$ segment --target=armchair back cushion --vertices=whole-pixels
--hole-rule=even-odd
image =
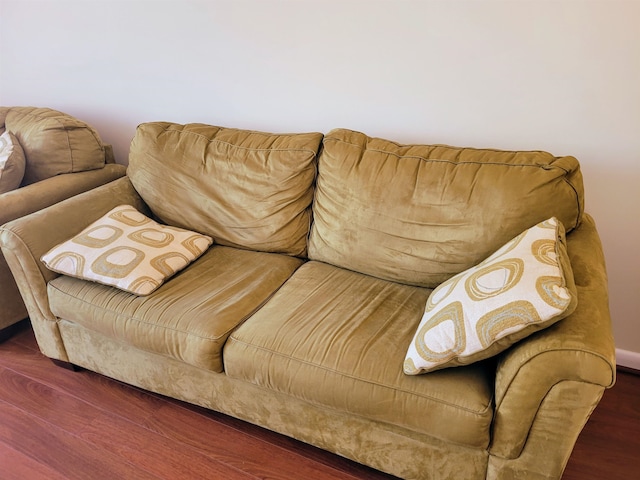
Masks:
[[[321,133],[274,134],[197,124],[182,125],[165,122],[155,122],[140,125],[132,142],[127,173],[134,187],[149,206],[155,215],[168,224],[209,235],[218,244],[267,252],[274,252],[303,257],[306,253],[306,241],[310,226],[311,206],[316,169],[316,156],[322,137]]]
[[[477,264],[524,230],[554,215],[570,231],[580,223],[584,204],[583,183],[578,161],[573,157],[557,157],[542,151],[505,151],[450,147],[439,145],[403,145],[344,129],[336,129],[325,136],[319,162],[313,225],[309,243],[309,258],[392,281],[432,288],[453,276]]]
[[[22,185],[28,185],[59,174],[79,172],[101,168],[105,165],[105,149],[99,136],[95,129],[84,122],[64,113],[47,108],[25,107],[0,107],[0,126],[15,135],[23,149],[26,159],[25,171]]]

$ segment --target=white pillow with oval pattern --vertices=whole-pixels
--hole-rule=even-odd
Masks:
[[[550,218],[520,234],[478,265],[456,275],[434,289],[427,301],[425,312],[408,350],[404,364],[404,373],[414,375],[453,366],[465,365],[493,356],[525,337],[556,322],[572,313],[577,303],[573,274],[567,253],[564,226],[555,218]]]
[[[0,194],[9,192],[18,188],[22,181],[25,172],[26,158],[24,152],[17,139],[12,133],[6,131],[0,135]]]
[[[48,268],[59,273],[116,287],[137,295],[148,295],[162,285],[165,281],[204,253],[212,243],[211,237],[187,230],[159,224],[128,205],[121,205],[112,210],[71,239],[55,247],[43,256],[42,260]]]

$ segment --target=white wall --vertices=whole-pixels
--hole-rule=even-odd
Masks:
[[[136,124],[147,121],[199,122],[272,131],[327,131],[336,127],[350,128],[402,142],[442,143],[510,149],[544,149],[558,155],[570,154],[580,158],[586,183],[587,210],[596,218],[607,255],[616,342],[625,365],[640,367],[640,260],[636,247],[640,234],[640,1],[534,0],[379,0],[175,0],[171,1],[135,0],[0,0],[0,104],[46,106],[60,109],[92,123],[124,163]]]

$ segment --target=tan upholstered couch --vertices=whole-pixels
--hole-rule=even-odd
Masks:
[[[89,125],[69,115],[47,108],[21,107],[0,107],[0,134],[12,135],[15,150],[12,158],[0,168],[0,225],[39,210],[62,200],[124,176],[126,167],[114,163],[111,147],[103,144],[97,132]],[[27,316],[27,311],[4,257],[0,254],[0,339],[9,334],[10,327]],[[4,188],[11,175],[15,180],[15,184]]]
[[[594,221],[584,210],[584,193],[579,164],[573,157],[555,157],[545,152],[512,152],[427,145],[402,145],[340,128],[327,134],[274,135],[195,124],[181,125],[160,122],[140,125],[132,143],[128,176],[2,226],[1,247],[24,295],[39,346],[45,355],[166,395],[232,415],[407,479],[527,479],[560,478],[577,436],[605,390],[615,382],[615,367],[604,258]],[[548,217],[556,217],[566,230],[566,248],[571,264],[564,272],[574,278],[577,305],[570,315],[530,335],[487,359],[417,375],[404,374],[403,363],[433,287],[477,264],[510,239]],[[148,296],[137,296],[113,287],[51,272],[39,261],[42,255],[120,204],[127,204],[166,223],[212,236],[214,244],[198,259]]]

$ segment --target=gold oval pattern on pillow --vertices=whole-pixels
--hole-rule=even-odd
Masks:
[[[123,246],[117,246],[102,253],[91,265],[91,269],[95,274],[115,278],[124,278],[132,273],[135,268],[142,262],[145,257],[145,253],[139,249]]]
[[[551,276],[546,277],[540,277],[536,283],[536,287],[539,297],[554,308],[563,309],[568,305],[571,299],[563,290],[561,277]]]
[[[483,348],[486,348],[515,328],[521,327],[541,321],[538,313],[534,306],[528,301],[515,301],[494,310],[481,317],[476,326],[477,334]]]
[[[460,281],[460,276],[456,276],[442,283],[437,289],[432,292],[427,301],[425,311],[429,311],[434,309],[448,297],[450,293],[454,291],[458,282]]]
[[[520,243],[525,237],[527,232],[526,231],[521,233],[511,240],[506,243],[492,255],[486,258],[479,263],[476,267],[481,267],[486,264],[492,263],[494,258],[498,255],[502,256],[506,256],[507,253],[513,250],[518,247]]]
[[[138,230],[128,235],[130,239],[140,243],[149,247],[160,248],[166,247],[174,241],[174,237],[171,233],[165,232],[160,232],[152,228],[146,228]]]
[[[115,240],[123,234],[123,230],[115,226],[109,225],[101,225],[94,228],[87,229],[73,239],[73,242],[86,247],[95,248],[102,248],[113,243]]]
[[[420,327],[419,333],[415,338],[415,347],[420,356],[424,359],[431,361],[438,361],[447,360],[462,352],[466,348],[465,329],[463,314],[463,305],[459,302],[452,302],[433,316],[430,320]],[[451,344],[437,350],[427,345],[427,339],[432,337],[428,334],[435,329],[447,330],[445,335],[448,340],[453,340]]]
[[[138,295],[148,295],[160,286],[170,277],[185,267],[208,249],[212,242],[211,237],[176,227],[161,225],[150,219],[128,204],[117,207],[89,226],[75,237],[59,245],[43,256],[42,260],[48,268],[57,272],[119,288]]]
[[[152,291],[156,289],[160,286],[160,282],[148,276],[143,276],[136,279],[130,284],[129,289],[136,291]]]
[[[134,209],[123,209],[114,211],[108,214],[109,218],[125,224],[132,227],[138,227],[147,224],[152,220]]]
[[[73,276],[80,276],[84,270],[85,262],[85,258],[80,254],[72,252],[63,252],[53,256],[49,261],[49,268],[55,271],[64,271]]]
[[[493,356],[529,334],[551,325],[573,312],[578,300],[566,246],[564,227],[554,216],[524,231],[477,265],[453,277],[434,289],[426,303],[425,312],[407,352],[403,368],[406,374],[417,374],[457,365],[464,365]]]
[[[203,251],[207,249],[210,243],[207,239],[209,237],[204,237],[199,234],[195,234],[192,236],[187,238],[181,242],[181,245],[192,255],[196,257],[200,255]]]
[[[553,265],[557,263],[555,256],[555,243],[550,240],[540,240],[532,243],[532,252],[538,261],[545,263],[549,265]]]
[[[177,252],[169,252],[158,256],[150,260],[150,265],[161,273],[166,276],[171,276],[186,266],[189,262],[187,257]]]
[[[471,300],[479,301],[491,297],[502,294],[517,284],[521,279],[524,268],[524,262],[518,258],[510,258],[484,267],[477,271],[467,278],[465,285],[467,294]]]

